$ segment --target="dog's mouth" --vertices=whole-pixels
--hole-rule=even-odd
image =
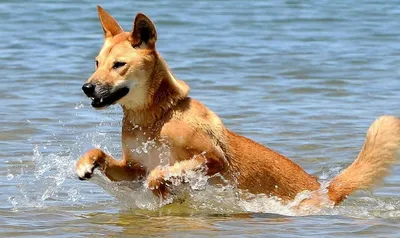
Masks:
[[[94,97],[90,97],[92,101],[91,105],[95,108],[98,109],[104,108],[116,103],[119,100],[125,96],[129,93],[129,88],[127,87],[122,87],[112,92],[107,95],[98,96]]]

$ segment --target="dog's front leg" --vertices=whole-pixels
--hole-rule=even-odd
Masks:
[[[130,181],[139,179],[145,177],[146,170],[143,166],[138,163],[132,163],[125,160],[117,160],[112,157],[99,149],[92,149],[85,153],[76,164],[76,172],[80,180],[90,179],[93,175],[94,169],[99,168],[110,180],[115,181]]]
[[[167,167],[162,167],[160,166],[152,170],[149,174],[147,178],[147,183],[148,187],[152,190],[154,194],[160,197],[166,198],[171,192],[172,186],[181,184],[181,183],[185,182],[185,176],[192,172],[196,173],[200,173],[204,175],[212,175],[216,173],[224,171],[225,165],[224,160],[206,158],[204,155],[199,155],[195,157],[195,158],[178,162],[171,166]]]

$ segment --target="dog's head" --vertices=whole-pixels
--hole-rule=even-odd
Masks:
[[[149,79],[154,69],[157,55],[156,56],[155,44],[157,39],[157,35],[155,27],[151,20],[145,15],[140,13],[136,15],[131,32],[124,32],[115,19],[99,6],[97,8],[104,35],[104,43],[95,61],[95,72],[81,88],[87,96],[92,99],[92,106],[98,109],[105,108],[110,105],[117,103],[137,109],[144,107],[148,101],[149,93]]]

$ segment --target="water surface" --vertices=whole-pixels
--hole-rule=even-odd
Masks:
[[[238,200],[236,191],[208,187],[204,190],[190,193],[188,201],[159,208],[159,202],[141,187],[133,190],[108,184],[98,176],[92,183],[77,180],[73,168],[77,158],[90,148],[99,146],[116,157],[120,156],[120,130],[121,110],[117,105],[101,112],[93,109],[79,88],[94,70],[94,59],[103,41],[94,2],[89,1],[0,1],[1,42],[0,131],[0,228],[5,236],[119,236],[123,235],[200,236],[229,235],[238,237],[247,236],[292,237],[299,236],[346,237],[358,235],[376,237],[396,237],[400,230],[400,166],[395,166],[392,173],[379,188],[371,192],[357,192],[340,206],[309,216],[295,216],[273,199],[258,197],[249,202]],[[322,181],[332,178],[352,162],[360,149],[368,126],[378,116],[384,114],[400,115],[400,70],[400,6],[395,0],[381,1],[265,1],[252,1],[143,1],[97,2],[115,16],[126,30],[131,29],[133,18],[138,11],[144,12],[154,20],[158,30],[157,47],[177,77],[186,81],[191,87],[191,95],[204,103],[219,115],[227,127],[287,155]]]

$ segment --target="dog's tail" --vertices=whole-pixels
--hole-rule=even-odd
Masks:
[[[370,127],[366,136],[365,142],[356,160],[348,167],[331,181],[328,190],[328,197],[336,204],[340,203],[348,195],[358,189],[368,189],[380,182],[389,171],[390,167],[394,162],[399,148],[400,148],[400,119],[392,116],[380,116]]]

